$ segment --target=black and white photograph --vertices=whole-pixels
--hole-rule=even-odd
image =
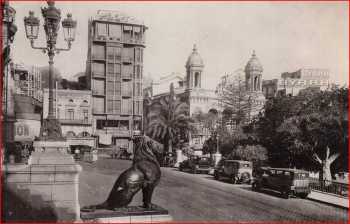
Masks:
[[[349,1],[61,1],[17,1],[1,0],[2,34],[1,125],[1,223],[220,223],[347,223],[349,218],[349,148],[348,135],[349,39]]]

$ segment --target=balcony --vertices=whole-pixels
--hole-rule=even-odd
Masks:
[[[94,95],[101,96],[105,96],[105,93],[103,91],[94,89],[93,91],[92,89],[92,94]]]
[[[86,126],[92,125],[92,122],[89,118],[88,120],[82,119],[59,119],[60,123],[63,125],[88,125]]]
[[[130,56],[123,56],[122,59],[123,64],[131,64],[134,60],[134,58]]]
[[[105,74],[100,72],[92,72],[93,79],[94,78],[105,78]]]
[[[123,43],[128,44],[135,44],[144,46],[145,44],[145,42],[143,38],[135,38],[125,37],[122,39]]]

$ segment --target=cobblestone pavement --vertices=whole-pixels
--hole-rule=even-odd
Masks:
[[[228,183],[214,180],[213,177],[205,174],[192,174],[180,172],[173,168],[162,168],[162,176],[161,181],[154,194],[153,202],[167,209],[175,221],[288,221],[348,221],[347,210],[323,204],[313,201],[296,198],[284,199],[279,197],[279,195],[272,192],[252,192],[250,185],[235,185]],[[81,162],[83,170],[80,176],[80,184],[79,201],[81,206],[89,205],[103,202],[106,198],[114,182],[121,172],[131,165],[131,161],[111,159],[107,158],[100,158],[97,162],[93,164]],[[135,197],[131,205],[141,205],[142,196],[139,192]]]

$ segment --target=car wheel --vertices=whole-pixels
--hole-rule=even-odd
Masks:
[[[260,189],[260,185],[259,187],[258,183],[254,182],[252,185],[252,189],[253,191],[257,191],[257,193]]]
[[[220,180],[220,176],[218,172],[214,172],[214,179],[216,180]]]
[[[282,197],[286,199],[289,199],[289,191],[287,190],[283,190],[281,193]]]
[[[197,174],[197,169],[195,168],[193,168],[192,172],[193,174]]]
[[[231,177],[231,182],[232,184],[236,184],[237,180],[236,182],[236,177],[232,176],[234,177]]]
[[[300,192],[299,197],[303,199],[308,198],[306,197],[310,194],[306,193],[301,193]]]

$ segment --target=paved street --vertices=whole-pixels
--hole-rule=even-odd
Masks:
[[[292,221],[300,220],[307,221],[343,221],[347,220],[347,211],[344,209],[336,208],[331,206],[308,200],[293,198],[288,200],[281,198],[276,194],[272,192],[259,193],[251,191],[250,186],[246,185],[233,185],[229,183],[215,181],[210,175],[200,174],[196,175],[180,172],[172,168],[162,168],[162,179],[154,194],[153,202],[167,209],[176,221],[241,221],[281,221],[279,220]],[[83,171],[80,176],[80,187],[79,197],[80,205],[83,206],[102,202],[107,196],[115,180],[122,171],[131,165],[131,161],[119,160],[104,158],[100,158],[96,164],[80,163],[83,167]],[[142,196],[139,192],[135,197],[131,205],[141,205]]]

